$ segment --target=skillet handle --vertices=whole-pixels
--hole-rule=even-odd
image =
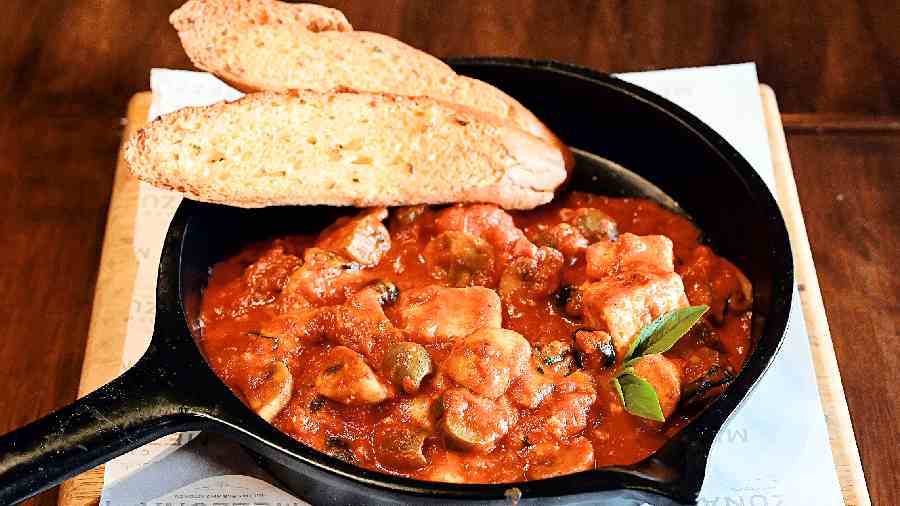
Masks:
[[[12,504],[26,499],[50,488],[69,478],[170,433],[191,429],[198,419],[189,413],[180,414],[172,396],[172,385],[167,379],[167,370],[152,344],[147,353],[130,369],[108,384],[67,406],[10,433],[0,436],[0,504]]]

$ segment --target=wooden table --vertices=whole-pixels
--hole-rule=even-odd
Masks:
[[[869,489],[874,504],[900,504],[898,420],[900,416],[900,357],[897,351],[900,280],[895,267],[900,246],[900,208],[895,197],[900,186],[900,48],[900,15],[891,1],[792,3],[775,7],[761,2],[703,2],[677,9],[673,3],[511,0],[474,1],[362,1],[328,2],[344,10],[358,28],[385,32],[438,55],[508,55],[559,59],[613,72],[756,60],[761,78],[778,92],[798,187]],[[146,88],[150,66],[191,68],[165,18],[180,1],[163,2],[76,0],[64,2],[14,0],[0,20],[0,185],[5,198],[0,199],[0,265],[0,433],[18,427],[74,399],[77,390],[122,118],[129,96]],[[55,504],[55,492],[49,492],[28,504]]]

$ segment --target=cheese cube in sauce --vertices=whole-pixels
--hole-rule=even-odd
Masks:
[[[598,279],[620,272],[626,272],[632,270],[652,270],[664,272],[672,272],[674,268],[673,243],[669,238],[659,235],[638,236],[630,233],[624,233],[615,241],[603,241],[597,242],[588,247],[585,253],[587,266],[586,271],[589,278]]]
[[[612,338],[617,356],[623,357],[632,338],[645,326],[664,313],[688,305],[680,275],[673,272],[663,273],[644,271],[635,271],[624,274],[605,278],[599,281],[586,283],[581,288],[583,300],[585,321],[593,328],[607,331]]]
[[[376,265],[391,246],[391,240],[389,232],[382,222],[388,215],[386,208],[376,208],[353,218],[342,218],[322,233],[318,245],[323,249],[331,251],[366,266]]]
[[[409,333],[414,341],[423,344],[444,342],[468,335],[482,328],[489,327],[501,327],[502,320],[500,299],[494,290],[482,287],[452,288],[431,285],[423,288],[407,290],[402,292],[398,301],[396,312],[399,317],[399,326]]]

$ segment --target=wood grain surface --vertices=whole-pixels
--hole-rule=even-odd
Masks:
[[[900,360],[892,347],[897,341],[897,254],[900,133],[894,128],[866,128],[871,124],[896,124],[900,108],[900,12],[893,0],[786,2],[721,2],[484,0],[480,1],[352,0],[325,3],[344,9],[356,27],[385,32],[438,55],[507,55],[557,59],[613,72],[755,60],[762,80],[776,88],[783,111],[799,115],[804,127],[788,126],[788,143],[840,367],[874,504],[900,504],[897,447]],[[121,130],[121,118],[131,95],[146,88],[151,66],[190,68],[166,17],[181,1],[97,0],[10,0],[0,18],[0,222],[0,323],[0,433],[20,426],[76,398]],[[56,497],[51,491],[28,504],[54,504]]]
[[[900,355],[896,348],[900,340],[900,276],[896,273],[900,248],[900,205],[897,200],[900,186],[900,134],[858,133],[845,132],[830,134],[796,134],[789,137],[789,145],[808,232],[848,403],[873,505],[900,505],[900,457],[897,450],[900,446]]]

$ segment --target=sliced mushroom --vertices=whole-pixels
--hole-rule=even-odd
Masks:
[[[526,471],[526,477],[531,480],[548,478],[570,474],[594,468],[594,454],[593,447],[589,440],[582,436],[578,436],[567,443],[561,443],[554,441],[543,442],[530,447],[525,451]]]
[[[323,363],[323,368],[316,380],[315,385],[318,392],[326,398],[349,405],[358,405],[379,403],[387,398],[389,393],[387,388],[358,353],[344,346],[338,346],[330,349]]]
[[[732,295],[728,298],[728,308],[733,311],[740,312],[746,311],[752,308],[753,302],[753,291],[751,282],[738,268],[734,267],[733,271],[738,283],[740,289],[739,292]]]
[[[430,355],[424,347],[418,344],[410,342],[400,342],[391,346],[385,354],[382,367],[384,375],[397,387],[410,394],[418,392],[423,379],[433,371]]]
[[[247,394],[248,404],[262,418],[270,422],[286,407],[292,397],[293,387],[293,376],[284,364],[276,361],[269,365],[261,382],[252,392]]]
[[[454,231],[446,231],[432,238],[423,252],[431,275],[437,279],[446,280],[451,286],[460,287],[483,285],[491,284],[494,279],[494,250],[488,242],[476,236],[464,232]]]
[[[528,365],[531,355],[530,343],[518,333],[510,330],[495,328],[486,328],[478,331],[457,342],[451,350],[443,365],[444,370],[453,380],[480,395],[492,398],[499,397],[508,389],[512,381],[520,375]]]
[[[517,421],[517,412],[505,398],[493,400],[478,396],[463,388],[455,388],[444,392],[441,401],[442,413],[441,426],[450,444],[462,449],[483,452],[489,452]]]
[[[379,461],[400,469],[415,469],[425,466],[428,462],[423,452],[423,447],[428,433],[416,427],[396,424],[383,424],[376,427],[374,435],[374,451]]]

